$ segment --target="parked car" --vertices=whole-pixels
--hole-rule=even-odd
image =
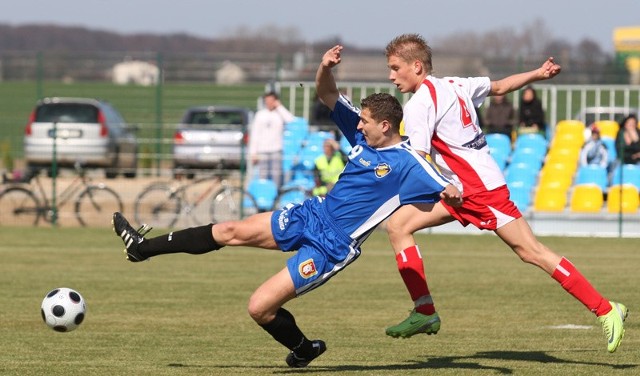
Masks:
[[[52,97],[38,101],[25,128],[24,143],[24,150],[27,166],[31,168],[46,168],[51,172],[54,148],[54,133],[56,133],[56,159],[58,167],[73,167],[77,162],[86,167],[104,168],[107,178],[114,178],[121,172],[128,178],[136,177],[137,157],[137,141],[135,135],[135,128],[127,124],[119,112],[107,102],[90,98],[68,98]]]
[[[173,157],[174,175],[186,173],[187,177],[194,177],[194,169],[227,168],[238,168],[245,157],[244,150],[247,145],[248,129],[253,118],[253,111],[243,107],[210,105],[193,107],[187,109],[176,129],[173,142]]]

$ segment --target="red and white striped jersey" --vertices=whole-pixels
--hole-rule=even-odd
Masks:
[[[439,78],[428,76],[417,91],[404,106],[404,119],[405,133],[409,137],[411,145],[417,150],[427,153],[441,170],[442,174],[458,187],[464,196],[493,189],[506,184],[502,171],[491,156],[483,133],[479,126],[475,107],[479,107],[490,92],[491,84],[489,77],[479,77],[467,78],[451,77]]]

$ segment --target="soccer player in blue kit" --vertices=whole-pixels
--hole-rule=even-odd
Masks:
[[[396,98],[388,94],[372,94],[361,101],[362,110],[355,108],[338,90],[331,68],[340,63],[342,46],[336,45],[325,53],[316,75],[316,84],[319,97],[332,111],[332,118],[353,147],[348,157],[348,162],[338,181],[325,198],[317,197],[272,212],[256,214],[241,221],[233,221],[185,229],[149,239],[143,237],[151,229],[144,225],[137,232],[120,213],[113,213],[114,231],[125,243],[127,258],[134,263],[154,256],[173,253],[204,254],[227,246],[250,246],[268,249],[279,249],[285,252],[298,250],[287,262],[286,267],[258,287],[249,300],[248,311],[251,317],[277,341],[289,349],[285,362],[291,367],[305,367],[327,349],[323,340],[309,340],[298,327],[292,314],[282,307],[286,302],[320,286],[355,260],[361,253],[361,245],[380,222],[387,218],[402,205],[414,203],[433,204],[442,199],[454,205],[461,203],[461,193],[446,180],[400,136],[399,128],[403,115],[402,106]]]

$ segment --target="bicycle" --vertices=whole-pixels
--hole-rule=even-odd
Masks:
[[[63,207],[75,198],[74,205],[74,216],[82,227],[105,225],[106,220],[114,211],[123,211],[123,204],[119,195],[103,183],[93,184],[78,163],[75,167],[77,174],[73,180],[59,193],[55,195],[56,210],[53,209],[54,197],[48,196],[40,179],[41,170],[31,171],[19,180],[8,178],[6,174],[2,176],[4,187],[0,192],[0,225],[38,225],[40,218],[49,223],[57,221],[57,209]]]
[[[147,224],[153,227],[168,228],[175,226],[179,219],[185,217],[192,225],[203,225],[207,223],[233,220],[237,220],[258,212],[255,200],[250,194],[240,187],[232,185],[229,181],[219,175],[196,179],[192,181],[178,183],[163,181],[151,183],[139,193],[135,200],[134,207],[134,218],[138,224]]]
[[[220,175],[201,178],[190,182],[176,184],[172,182],[163,181],[151,183],[139,193],[135,200],[134,209],[134,218],[139,225],[147,224],[153,227],[166,228],[173,228],[179,220],[184,217],[193,225],[202,225],[213,222],[222,222],[242,219],[254,214],[279,208],[291,203],[298,203],[311,196],[308,189],[300,185],[289,186],[279,191],[272,207],[266,208],[259,207],[256,198],[246,190],[239,186],[235,186]]]

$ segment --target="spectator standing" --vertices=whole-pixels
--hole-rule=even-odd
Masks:
[[[618,145],[618,149],[622,151],[621,161],[625,164],[640,164],[640,133],[638,129],[638,118],[634,115],[628,115],[621,123],[620,129],[621,128],[617,143]]]
[[[251,174],[260,178],[273,180],[279,187],[282,183],[282,164],[283,136],[285,124],[294,120],[294,115],[290,112],[281,104],[278,94],[274,92],[267,92],[263,97],[264,107],[257,112],[252,123],[250,128],[249,147],[249,154],[252,168],[257,169]]]
[[[504,95],[491,96],[490,104],[485,111],[485,121],[487,128],[486,134],[495,133],[504,134],[512,138],[513,127],[516,117],[516,113],[514,107]]]
[[[527,85],[523,91],[519,111],[519,124],[518,133],[540,133],[545,135],[545,116],[541,101],[537,98],[537,94],[532,85]]]
[[[580,154],[580,166],[593,165],[597,165],[606,168],[608,167],[608,150],[601,138],[599,128],[595,125],[590,126],[591,134],[590,138],[584,145]]]

